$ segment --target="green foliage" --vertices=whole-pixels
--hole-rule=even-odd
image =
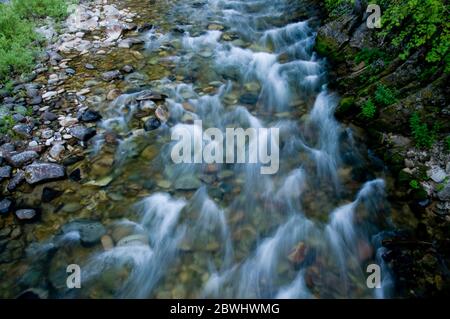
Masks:
[[[10,5],[0,5],[0,81],[5,80],[6,76],[11,72],[18,73],[29,71],[31,68],[36,48],[33,42],[36,38],[36,35],[33,31],[33,25],[19,16]]]
[[[373,49],[368,48],[364,48],[356,54],[355,59],[355,63],[359,63],[363,61],[364,61],[366,65],[368,65],[379,59],[381,59],[385,62],[389,61],[389,59],[388,55],[384,52],[377,48]]]
[[[418,181],[416,180],[411,180],[409,184],[412,189],[419,189],[420,187],[420,185]]]
[[[43,18],[47,17],[58,18],[62,18],[66,16],[67,12],[67,5],[66,1],[62,0],[13,0],[12,3],[14,10],[20,17],[28,19],[33,18]]]
[[[330,14],[332,16],[336,16],[345,12],[349,10],[350,9],[352,4],[354,4],[354,0],[325,0],[325,6],[327,10]]]
[[[449,153],[450,151],[450,136],[447,136],[445,140],[445,143],[446,149]]]
[[[0,119],[0,134],[4,135],[9,133],[14,125],[15,125],[15,122],[12,116],[8,114],[9,115],[3,115]]]
[[[407,59],[413,51],[421,47],[426,48],[426,61],[432,63],[444,62],[448,72],[450,63],[448,55],[448,50],[450,43],[450,36],[449,7],[446,0],[380,0],[377,2],[384,6],[382,21],[383,30],[380,35],[389,38],[394,47],[400,48],[402,51],[399,58]]]
[[[422,121],[419,115],[415,111],[410,119],[410,125],[412,132],[412,134],[418,147],[430,148],[434,144],[436,140],[436,135],[438,127],[435,125],[431,130],[427,124]]]
[[[371,99],[369,99],[362,105],[361,110],[362,116],[368,119],[372,119],[374,116],[376,112],[376,107],[374,103],[373,103]]]
[[[376,103],[382,106],[388,106],[395,103],[396,99],[394,94],[390,89],[385,86],[381,84],[379,84],[375,92],[375,99]]]
[[[38,36],[34,31],[34,20],[39,18],[50,17],[58,19],[65,17],[67,13],[67,7],[66,0],[14,0],[8,4],[0,4],[0,84],[8,82],[8,77],[12,75],[29,72],[31,70],[36,54],[39,49]]]

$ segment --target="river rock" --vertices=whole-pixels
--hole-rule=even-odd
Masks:
[[[56,190],[50,187],[44,187],[42,193],[41,198],[42,202],[46,203],[50,202],[54,199],[58,197],[63,194],[63,191]]]
[[[92,245],[98,243],[103,235],[105,235],[106,231],[105,227],[99,222],[87,220],[77,220],[71,222],[67,224],[62,227],[62,232],[65,234],[75,231],[79,232],[81,242],[86,245]]]
[[[160,120],[154,117],[151,117],[145,121],[144,128],[147,131],[151,131],[156,129],[160,127],[161,123]]]
[[[101,76],[103,80],[108,82],[121,77],[121,75],[120,71],[116,70],[112,70],[114,71],[103,72]]]
[[[96,132],[97,131],[93,128],[88,128],[82,125],[78,125],[71,128],[70,129],[70,134],[76,138],[81,141],[86,141],[95,136]]]
[[[131,235],[124,237],[118,241],[117,245],[118,247],[125,246],[144,245],[148,245],[148,239],[146,235],[142,234],[135,234]]]
[[[133,66],[129,65],[124,65],[126,66],[123,66],[121,70],[126,73],[130,73],[134,71],[134,70]]]
[[[445,187],[440,191],[439,191],[437,195],[438,195],[439,199],[443,201],[450,201],[450,182],[448,183],[447,183]]]
[[[20,209],[15,212],[16,217],[21,220],[31,220],[36,217],[37,212],[33,209]]]
[[[29,165],[25,168],[25,178],[28,184],[33,184],[53,180],[59,179],[65,177],[65,168],[60,165],[52,163],[37,163]]]
[[[8,160],[12,166],[16,167],[20,167],[30,162],[39,157],[38,153],[34,151],[24,151],[22,152],[11,156]]]
[[[169,114],[167,110],[161,106],[158,106],[155,111],[155,115],[160,121],[164,123],[165,121],[166,123],[169,118]]]
[[[54,145],[53,145],[49,152],[49,154],[52,158],[57,160],[61,159],[62,154],[65,150],[65,148],[63,144],[58,143]]]
[[[41,137],[45,139],[49,139],[49,138],[53,137],[54,133],[54,131],[53,130],[48,128],[49,129],[44,129],[41,133]]]
[[[29,125],[25,124],[17,124],[13,126],[12,130],[18,135],[22,137],[27,138],[31,137],[32,128]]]
[[[114,100],[122,94],[121,90],[117,89],[113,89],[109,91],[106,97],[107,100],[112,101]]]
[[[200,188],[202,184],[200,180],[196,177],[191,175],[186,175],[177,179],[174,184],[175,189],[180,190],[194,190]]]
[[[84,112],[78,117],[78,120],[84,122],[94,122],[99,121],[102,117],[99,112],[92,110],[89,109]]]
[[[444,170],[437,166],[433,167],[429,170],[427,172],[428,177],[432,179],[434,182],[439,183],[443,182],[447,176],[445,170]]]
[[[42,115],[42,119],[45,121],[53,121],[57,119],[58,118],[56,114],[52,112],[48,111],[45,111]]]
[[[3,179],[8,178],[11,176],[12,169],[11,167],[6,165],[7,166],[4,166],[0,167],[0,183]]]
[[[10,191],[10,192],[16,189],[25,179],[25,172],[22,170],[18,170],[11,180],[9,182],[7,186],[8,191]]]
[[[141,33],[151,30],[153,27],[153,25],[149,23],[144,23],[142,26],[138,27],[137,31],[140,33]]]
[[[108,235],[105,235],[101,237],[101,242],[104,249],[106,251],[110,250],[114,248],[114,243],[112,238]]]
[[[10,199],[6,198],[5,198],[0,201],[0,215],[5,215],[10,212],[10,211],[12,207],[12,201]]]

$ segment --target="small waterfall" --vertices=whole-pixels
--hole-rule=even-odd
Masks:
[[[363,168],[365,155],[360,153],[349,129],[342,127],[333,116],[339,98],[327,89],[325,81],[326,67],[313,51],[316,34],[309,20],[298,22],[299,1],[277,0],[226,1],[212,0],[196,3],[180,0],[167,17],[172,26],[185,30],[166,32],[153,28],[142,36],[146,41],[146,54],[159,61],[170,61],[172,74],[118,97],[103,109],[102,134],[95,143],[95,153],[102,153],[107,133],[116,132],[119,141],[115,147],[114,173],[126,186],[147,183],[134,194],[135,205],[126,207],[126,220],[106,219],[108,234],[115,240],[111,249],[93,253],[86,262],[83,284],[100,295],[130,298],[178,297],[237,298],[382,298],[388,296],[393,277],[383,277],[382,289],[371,290],[366,285],[366,264],[377,262],[388,275],[387,265],[383,261],[380,234],[385,228],[389,212],[383,179],[373,179],[362,185],[350,177],[356,165]],[[256,129],[257,134],[246,136],[246,145],[227,147],[221,155],[223,162],[205,163],[200,152],[207,145],[218,146],[220,141],[203,138],[206,131],[213,129],[226,136],[226,130],[235,128],[243,130]],[[151,112],[163,104],[169,112],[169,119],[155,131],[146,132],[135,124],[137,114]],[[178,144],[172,137],[191,136],[188,151],[179,156],[188,160],[176,163],[172,160]],[[266,163],[249,159],[268,159],[269,151],[280,153],[274,163],[278,169],[275,174],[260,174]],[[156,92],[166,95],[165,101],[152,104],[144,97]],[[121,278],[121,284],[111,288],[110,277]],[[62,241],[80,242],[74,232]],[[238,147],[244,154],[245,160],[238,161]],[[268,128],[278,128],[278,140]],[[177,44],[166,51],[161,48],[173,42]],[[341,172],[350,172],[343,179]],[[119,188],[116,184],[105,190]]]

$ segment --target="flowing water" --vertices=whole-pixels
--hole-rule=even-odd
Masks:
[[[308,18],[307,5],[300,1],[278,0],[220,0],[198,1],[180,0],[174,2],[156,1],[164,26],[152,29],[143,35],[145,42],[144,55],[152,69],[163,68],[162,76],[149,76],[144,68],[125,78],[129,90],[111,103],[100,103],[98,107],[103,116],[100,132],[89,148],[90,160],[84,163],[91,181],[72,193],[64,194],[61,201],[71,202],[71,196],[79,196],[80,211],[70,217],[101,219],[116,245],[106,250],[99,244],[89,247],[80,246],[80,234],[72,230],[42,239],[40,244],[29,248],[28,264],[34,264],[33,272],[49,277],[55,297],[197,298],[206,297],[249,298],[381,298],[389,295],[390,277],[382,262],[381,233],[389,224],[389,209],[382,175],[374,171],[367,158],[367,151],[353,130],[338,123],[332,115],[339,99],[326,86],[326,62],[314,53],[316,20]],[[174,164],[169,156],[174,145],[170,134],[182,130],[194,130],[194,120],[203,120],[203,130],[214,126],[224,132],[226,128],[280,128],[280,143],[274,146],[280,151],[280,170],[274,175],[260,175],[261,164]],[[140,114],[155,108],[157,104],[166,106],[169,119],[160,128],[150,132],[143,131]],[[82,289],[65,289],[65,265],[79,263],[82,270]],[[371,289],[366,286],[367,264],[379,264],[383,271],[382,289]],[[167,95],[165,102],[150,103],[144,96],[150,92]],[[35,269],[49,259],[46,264],[50,269],[46,275]],[[118,144],[107,142],[111,135],[118,136]]]

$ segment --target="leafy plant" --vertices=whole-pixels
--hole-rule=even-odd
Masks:
[[[51,17],[57,19],[61,19],[67,15],[67,0],[12,0],[12,2],[5,4],[0,4],[0,83],[4,84],[9,81],[8,77],[18,74],[29,72],[33,65],[37,53],[39,49],[38,36],[34,31],[36,20],[40,18]]]
[[[417,146],[422,147],[429,148],[435,143],[438,126],[435,125],[431,130],[426,123],[423,123],[419,115],[415,111],[410,119],[410,125],[412,132],[414,138]]]
[[[4,135],[9,133],[14,125],[15,125],[15,122],[12,116],[8,114],[9,115],[5,115],[0,118],[0,133]]]
[[[445,140],[445,145],[448,152],[450,152],[450,136],[447,136]]]
[[[378,85],[376,90],[375,93],[375,101],[382,106],[388,106],[395,103],[396,99],[394,94],[390,89],[385,86],[381,84],[379,85]]]
[[[384,52],[377,48],[373,49],[369,48],[364,48],[356,54],[355,59],[355,63],[359,63],[363,61],[368,65],[375,61],[379,59],[381,59],[385,62],[389,60],[389,59],[388,55]]]
[[[376,107],[374,103],[373,103],[371,99],[369,99],[362,105],[361,110],[361,112],[364,117],[369,119],[373,118],[376,112]]]
[[[347,11],[351,8],[350,5],[354,4],[354,0],[325,0],[325,6],[327,10],[330,14],[332,16],[336,16]]]
[[[29,19],[32,18],[43,18],[47,17],[58,18],[62,18],[66,16],[67,12],[67,4],[65,0],[12,0],[12,5],[15,11],[20,17]]]
[[[413,51],[421,47],[426,48],[426,61],[433,63],[444,62],[448,72],[450,61],[448,55],[448,50],[450,43],[450,23],[448,19],[449,13],[449,7],[446,0],[380,0],[376,2],[383,5],[385,9],[383,14],[382,21],[383,30],[380,35],[388,38],[393,46],[402,50],[399,56],[402,59],[407,59]]]
[[[419,189],[420,187],[419,182],[416,180],[411,180],[409,184],[412,189]]]

